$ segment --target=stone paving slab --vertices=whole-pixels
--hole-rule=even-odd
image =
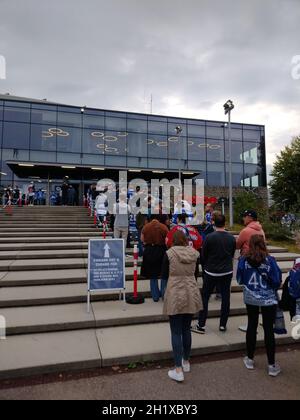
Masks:
[[[38,334],[30,334],[26,335],[9,337],[5,340],[1,340],[0,345],[0,379],[26,376],[77,369],[98,368],[101,366],[101,357],[97,340],[95,334],[95,330],[90,330],[72,331]]]

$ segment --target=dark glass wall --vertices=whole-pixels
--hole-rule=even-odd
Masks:
[[[224,186],[228,184],[228,165],[229,155],[227,126],[220,122],[180,119],[140,114],[96,110],[86,108],[83,113],[81,108],[38,103],[20,102],[6,100],[0,102],[0,170],[1,184],[13,183],[13,173],[4,162],[10,160],[23,162],[28,161],[32,162],[100,166],[120,168],[136,168],[170,170],[179,170],[201,173],[208,186]],[[235,186],[266,186],[264,126],[256,125],[232,124],[233,180]],[[183,129],[179,138],[175,129],[179,124]]]

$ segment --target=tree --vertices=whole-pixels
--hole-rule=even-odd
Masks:
[[[277,205],[280,205],[282,209],[292,209],[300,210],[300,136],[293,138],[291,145],[286,147],[277,157],[272,173],[273,179],[270,185],[273,199]]]

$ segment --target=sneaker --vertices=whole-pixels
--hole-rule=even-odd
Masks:
[[[215,295],[215,300],[218,301],[222,300],[222,295],[218,294]]]
[[[219,329],[219,331],[224,333],[227,332],[227,328],[222,326],[220,326]]]
[[[277,364],[273,365],[269,365],[269,369],[268,370],[269,372],[269,376],[274,377],[276,377],[281,373],[281,369],[279,365]]]
[[[255,369],[254,364],[254,360],[251,359],[247,357],[246,356],[243,360],[245,367],[249,370],[253,370]]]
[[[204,335],[206,332],[206,328],[204,327],[199,327],[198,323],[197,325],[195,325],[191,327],[191,331],[194,332]]]
[[[189,361],[186,361],[182,360],[182,364],[183,372],[186,373],[190,373],[191,369],[191,366]]]
[[[242,325],[238,327],[239,331],[246,333],[247,333],[248,327],[248,325]]]
[[[177,369],[172,369],[174,370],[169,370],[168,373],[169,378],[175,381],[179,382],[183,382],[184,380],[184,376],[183,372],[178,373],[176,370]]]

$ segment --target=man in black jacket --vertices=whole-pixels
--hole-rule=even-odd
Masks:
[[[203,276],[203,287],[202,291],[203,305],[204,310],[199,313],[199,324],[192,328],[196,333],[205,334],[205,329],[208,312],[208,306],[209,300],[216,287],[220,292],[222,299],[220,326],[220,332],[226,332],[227,328],[227,324],[230,312],[230,303],[231,285],[233,274],[233,260],[236,249],[236,241],[233,235],[225,230],[225,224],[226,220],[224,215],[218,213],[213,215],[213,221],[217,231],[208,235],[204,243],[202,256]]]

